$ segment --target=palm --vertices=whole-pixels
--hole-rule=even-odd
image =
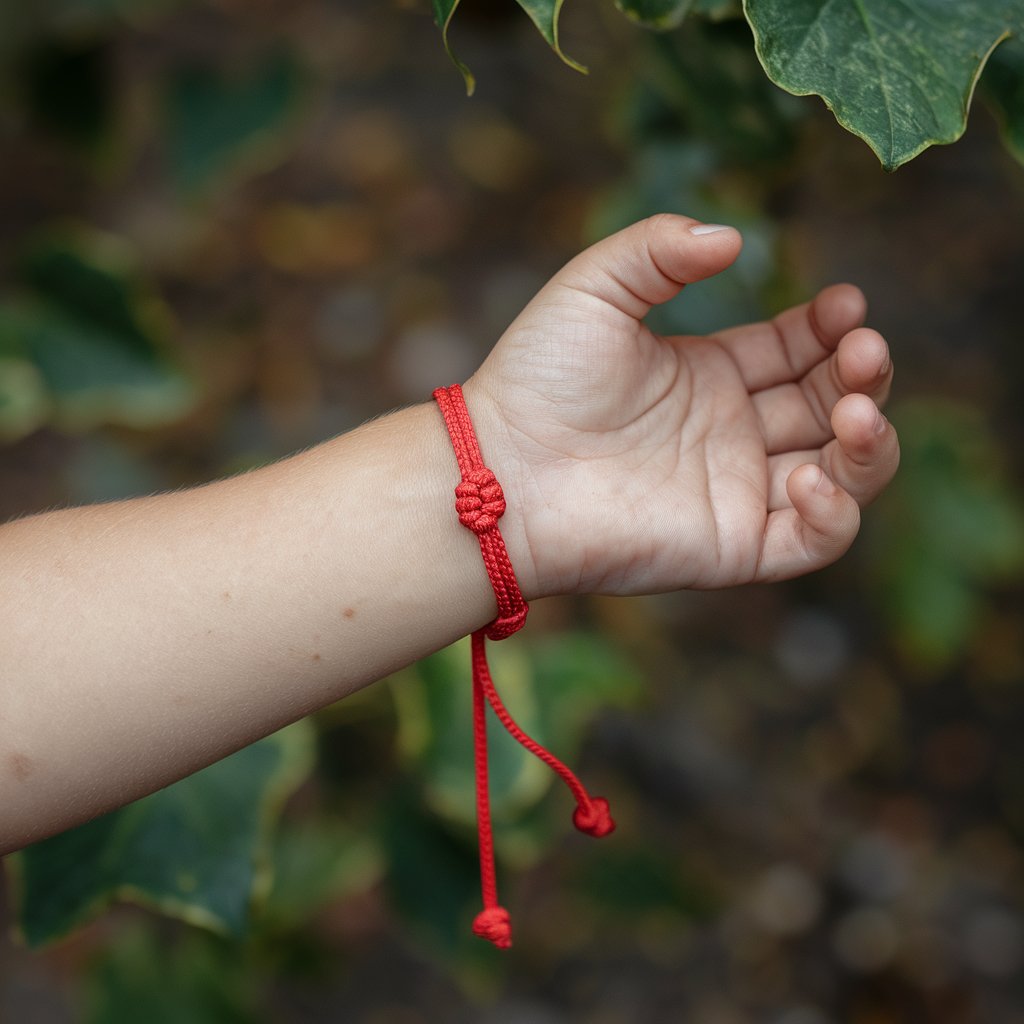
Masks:
[[[503,388],[491,391],[518,456],[514,499],[529,511],[529,549],[547,553],[542,574],[551,590],[635,593],[691,587],[711,587],[795,575],[823,562],[806,544],[804,513],[795,509],[790,476],[798,466],[818,465],[845,490],[847,519],[881,487],[892,470],[861,481],[858,457],[874,442],[875,400],[882,401],[890,381],[885,343],[875,332],[856,328],[863,315],[863,300],[854,288],[829,289],[810,304],[787,311],[770,324],[749,325],[706,338],[661,338],[641,323],[649,304],[632,292],[595,287],[593,274],[572,276],[572,263],[522,314],[484,365],[482,377],[494,371]],[[848,545],[857,524],[843,523]]]

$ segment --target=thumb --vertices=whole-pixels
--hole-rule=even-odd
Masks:
[[[675,297],[685,284],[696,282],[719,273],[734,262],[742,246],[741,236],[736,229],[722,225],[708,225],[687,217],[671,214],[659,214],[639,222],[591,246],[569,262],[551,283],[593,296],[639,321],[655,306]]]

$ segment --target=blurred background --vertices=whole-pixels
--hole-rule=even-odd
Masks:
[[[855,549],[833,569],[788,585],[626,600],[545,601],[533,610],[530,631],[492,651],[495,676],[513,710],[614,804],[619,832],[597,845],[572,833],[566,795],[508,749],[494,752],[501,893],[516,922],[516,948],[502,956],[468,934],[477,899],[465,650],[449,651],[316,717],[304,742],[315,750],[260,849],[262,898],[238,934],[218,935],[163,914],[121,905],[37,949],[15,939],[17,879],[65,877],[88,863],[73,844],[47,848],[48,872],[26,860],[0,892],[0,1022],[197,1022],[841,1024],[1024,1022],[1024,628],[1022,273],[1024,269],[1024,170],[1001,149],[996,123],[979,107],[964,138],[886,176],[866,147],[838,127],[817,100],[790,98],[765,82],[743,22],[693,19],[666,36],[635,28],[604,1],[576,0],[563,12],[562,45],[591,72],[585,77],[561,65],[511,0],[467,1],[453,22],[452,43],[478,80],[469,100],[423,0],[47,0],[0,16],[0,517],[188,485],[271,461],[469,375],[535,289],[585,243],[647,214],[668,209],[741,226],[747,243],[739,265],[658,312],[663,330],[702,331],[768,315],[838,279],[860,284],[898,365],[891,416],[903,436],[904,465],[893,489],[870,510]],[[67,931],[38,900],[23,906],[22,929],[46,940]]]

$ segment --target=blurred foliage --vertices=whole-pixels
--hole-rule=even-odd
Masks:
[[[626,16],[639,23],[648,27],[665,30],[677,27],[690,11],[693,6],[693,0],[616,0],[616,5]]]
[[[252,984],[252,974],[236,950],[195,934],[174,945],[163,942],[151,931],[137,927],[127,931],[97,959],[86,995],[84,1024],[128,1024],[143,1020],[159,1024],[180,1024],[185,1021],[201,1024],[258,1024],[269,1019],[261,1009],[259,989]]]
[[[924,401],[897,408],[892,415],[901,432],[902,468],[872,528],[877,548],[874,561],[885,609],[909,664],[932,671],[944,669],[964,653],[983,619],[989,593],[1020,578],[1024,568],[1024,496],[1009,477],[999,443],[978,409],[952,402]]]
[[[299,74],[293,59],[286,53],[272,53],[263,57],[248,76],[233,80],[215,65],[182,68],[169,84],[167,100],[168,118],[167,140],[175,177],[183,189],[193,192],[202,188],[231,165],[246,161],[255,171],[278,162],[287,144],[287,137],[281,130],[296,102],[299,92]]]
[[[588,233],[594,241],[657,210],[679,211],[707,222],[735,224],[744,234],[744,248],[731,273],[714,277],[652,312],[650,323],[665,333],[701,333],[762,318],[788,291],[772,224],[764,210],[763,191],[793,152],[801,112],[791,99],[771,86],[760,72],[742,28],[731,22],[716,24],[692,22],[671,36],[654,36],[648,58],[618,110],[618,131],[629,157],[629,172],[593,209]],[[725,190],[716,183],[731,176],[735,187]]]
[[[311,741],[308,725],[301,723],[252,745],[179,782],[81,826],[35,844],[14,857],[19,883],[19,927],[26,940],[33,946],[54,941],[120,899],[128,899],[207,928],[242,936],[246,932],[251,898],[269,887],[268,833],[284,801],[311,770]]]
[[[617,650],[591,634],[565,634],[524,647],[498,644],[488,656],[504,701],[521,727],[537,741],[558,751],[562,760],[576,758],[584,731],[599,709],[635,702],[640,686],[636,671]],[[475,821],[474,777],[466,768],[473,763],[471,688],[451,685],[454,678],[465,677],[470,658],[467,639],[421,662],[396,681],[400,749],[415,767],[430,807],[453,822],[473,826]],[[525,834],[517,834],[516,826],[527,821],[524,816],[548,790],[556,778],[545,765],[523,748],[489,715],[488,744],[494,821],[504,828],[504,845],[543,849],[556,837],[552,834],[531,838],[529,822],[524,825]]]
[[[109,56],[103,43],[87,39],[50,38],[31,48],[25,56],[22,71],[26,106],[40,125],[72,145],[86,151],[97,150],[108,135],[113,102],[112,85],[109,73]]]
[[[467,374],[552,268],[580,243],[664,208],[741,226],[747,244],[737,267],[656,312],[656,328],[686,334],[763,316],[805,296],[827,274],[863,279],[897,355],[903,396],[891,413],[904,438],[904,467],[893,489],[865,517],[865,542],[833,570],[786,587],[536,609],[528,635],[493,648],[495,681],[522,722],[611,798],[620,826],[612,842],[592,846],[566,828],[571,801],[502,731],[492,736],[498,866],[521,940],[504,960],[468,932],[479,898],[469,738],[468,658],[460,645],[314,717],[315,768],[301,732],[270,740],[135,805],[9,859],[25,937],[47,949],[0,948],[0,1020],[426,1022],[630,1021],[771,1024],[1016,1021],[1024,966],[1024,773],[1014,733],[1024,702],[1024,521],[1020,484],[1018,171],[975,138],[884,179],[863,152],[767,77],[749,35],[756,23],[762,58],[786,66],[787,25],[827,5],[730,1],[617,3],[630,18],[668,30],[650,33],[553,3],[462,5],[457,50],[488,71],[469,106],[436,47],[428,13],[305,0],[239,6],[229,0],[45,0],[0,11],[0,430],[5,440],[0,492],[9,514],[190,484],[279,456]],[[855,25],[818,38],[836,82],[809,83],[826,95],[854,59],[880,58],[863,92],[891,85],[894,63],[928,79],[923,52],[942,52],[940,131],[908,101],[894,161],[924,136],[958,133],[983,55],[962,42],[985,44],[1001,6],[943,5],[939,42],[910,22],[875,52]],[[997,46],[978,84],[1011,147],[1020,153],[1020,41]],[[593,77],[583,81],[538,63],[530,21],[556,46],[560,16]],[[876,140],[890,127],[878,105],[862,131]],[[445,25],[456,5],[434,0],[434,15]]]
[[[827,0],[745,0],[741,12],[728,0],[695,3],[691,0],[615,0],[615,4],[627,17],[651,29],[664,31],[677,28],[689,14],[746,17],[764,73],[779,87],[796,96],[820,95],[841,125],[868,142],[886,170],[894,170],[933,144],[954,142],[962,135],[977,80],[993,49],[1010,36],[1024,33],[1024,15],[1013,0],[978,0],[952,5],[933,1],[914,8],[898,0],[865,0],[856,4],[835,4]],[[562,0],[518,0],[554,51],[571,67],[585,70],[563,53],[557,36]],[[471,94],[476,82],[466,66],[453,55],[448,40],[449,27],[459,0],[433,0],[436,19],[442,28],[445,46],[464,76]],[[1006,48],[1000,63],[1019,79],[1023,65],[1016,49]],[[1009,117],[1019,119],[1024,109],[1015,90],[1002,90],[999,102],[1010,104]],[[706,93],[711,108],[716,94]]]
[[[87,229],[54,229],[45,236],[28,240],[20,260],[20,291],[0,303],[0,436],[13,439],[29,434],[49,420],[68,429],[89,429],[105,422],[150,428],[179,418],[193,403],[193,391],[168,346],[167,310],[133,270],[131,257],[121,240]]]

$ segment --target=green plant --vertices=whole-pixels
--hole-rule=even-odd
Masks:
[[[750,29],[759,62],[772,83],[795,96],[816,95],[822,98],[841,125],[868,142],[887,171],[897,168],[933,144],[953,142],[963,134],[976,85],[990,57],[997,53],[992,72],[983,79],[983,91],[1004,122],[1007,142],[1019,157],[1024,124],[1024,10],[1010,0],[967,0],[953,4],[942,0],[861,0],[839,4],[826,0],[744,0],[742,9],[732,0],[615,0],[617,7],[640,25],[664,31],[675,29],[690,15],[719,19],[744,17]],[[558,34],[562,0],[516,0],[557,54],[575,70],[585,70],[565,53]],[[451,52],[448,32],[460,0],[433,0],[434,13],[450,55],[463,73],[470,93],[474,87],[473,73]]]

